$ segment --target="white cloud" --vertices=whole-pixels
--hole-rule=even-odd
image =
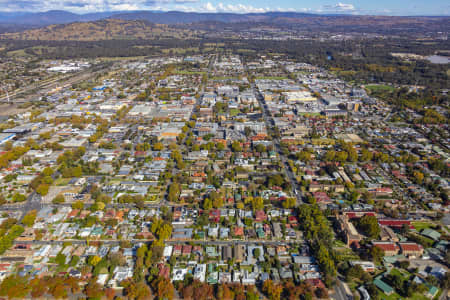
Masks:
[[[263,13],[269,11],[267,8],[261,8],[255,7],[251,5],[238,4],[232,5],[234,4],[224,4],[220,2],[215,7],[211,2],[207,2],[207,3],[203,5],[200,9],[200,10],[208,12],[219,12],[240,13]]]
[[[212,3],[208,2],[203,6],[203,7],[205,11],[210,12],[216,12],[216,8],[214,7]]]
[[[37,11],[60,10],[67,10],[80,13],[106,11],[129,10],[151,10],[161,8],[173,7],[177,5],[182,5],[186,4],[191,5],[199,2],[201,0],[0,0],[0,11]]]
[[[335,5],[335,8],[341,10],[351,10],[351,11],[355,10],[355,8],[353,4],[349,4],[339,3]]]
[[[320,12],[324,11],[341,12],[353,12],[357,10],[353,4],[349,4],[338,2],[340,3],[338,3],[334,5],[325,5],[318,11]]]

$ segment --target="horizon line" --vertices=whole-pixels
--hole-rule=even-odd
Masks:
[[[277,10],[262,12],[248,12],[244,13],[234,12],[225,12],[217,11],[213,12],[201,11],[193,11],[171,10],[121,10],[97,11],[87,12],[83,13],[75,12],[69,10],[59,9],[54,10],[34,11],[4,11],[0,10],[0,14],[18,14],[16,15],[33,14],[45,13],[54,12],[64,12],[82,16],[83,15],[93,14],[108,13],[115,13],[119,14],[132,13],[142,12],[165,13],[169,13],[173,12],[191,14],[220,14],[243,15],[261,15],[273,13],[283,13],[302,14],[306,15],[329,16],[372,16],[395,17],[450,17],[450,15],[445,14],[441,15],[426,15],[414,14],[404,15],[382,14],[373,14],[357,13],[355,12],[351,13],[339,12],[333,13],[309,12],[301,11],[281,10]]]

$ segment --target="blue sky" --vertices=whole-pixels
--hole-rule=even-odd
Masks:
[[[275,11],[292,11],[316,13],[374,14],[393,15],[450,15],[450,0],[444,0],[371,0],[343,1],[316,0],[194,0],[0,0],[0,11],[44,11],[56,9],[62,9],[79,13],[121,10],[173,10],[203,12],[230,12],[241,13]]]

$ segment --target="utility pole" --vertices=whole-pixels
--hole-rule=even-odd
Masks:
[[[6,93],[7,99],[7,103],[10,103],[10,100],[8,90],[7,88],[3,87],[3,89]]]

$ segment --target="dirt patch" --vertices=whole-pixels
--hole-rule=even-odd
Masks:
[[[29,109],[18,108],[18,105],[14,104],[0,104],[0,116],[8,116],[17,114],[22,113],[27,111]]]

